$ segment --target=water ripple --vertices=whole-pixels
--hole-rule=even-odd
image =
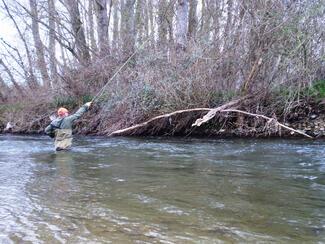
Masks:
[[[179,139],[153,138],[141,139],[77,137],[72,151],[57,153],[53,152],[53,142],[46,137],[0,136],[0,243],[7,243],[217,243],[235,243],[242,242],[265,243],[320,243],[324,242],[325,228],[325,178],[324,141],[287,140],[251,140]]]

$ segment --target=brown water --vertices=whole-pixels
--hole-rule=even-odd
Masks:
[[[17,136],[0,136],[0,243],[213,243],[236,243],[240,242],[277,243],[325,243],[325,141],[283,140],[222,140],[200,139],[169,139],[77,138],[73,151],[54,153],[51,140],[45,137]]]

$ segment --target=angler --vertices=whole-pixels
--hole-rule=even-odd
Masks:
[[[139,49],[133,52],[133,53],[113,75],[93,98],[91,101],[85,104],[74,114],[69,116],[68,110],[64,108],[60,108],[58,111],[59,118],[52,121],[50,125],[46,127],[45,132],[48,135],[52,138],[55,138],[55,150],[58,151],[62,150],[66,150],[70,148],[72,144],[72,130],[73,122],[77,119],[81,117],[89,108],[91,104],[101,97],[104,93],[105,89],[108,85],[127,64],[135,55],[149,40],[149,37],[140,47]]]
[[[69,113],[67,109],[62,107],[57,110],[58,118],[54,119],[46,128],[44,132],[52,138],[55,138],[55,150],[57,151],[70,149],[72,144],[72,128],[74,121],[81,117],[84,113],[88,111],[92,103],[93,102],[89,102],[85,104],[84,104],[77,112],[71,115],[69,115]]]

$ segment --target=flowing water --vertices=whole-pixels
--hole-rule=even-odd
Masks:
[[[4,136],[0,137],[0,243],[236,243],[240,242],[267,243],[325,243],[325,141],[297,140],[254,140],[170,139],[158,138],[146,139],[102,138],[85,137],[76,139],[73,151],[53,153],[53,143],[48,137],[16,136]]]

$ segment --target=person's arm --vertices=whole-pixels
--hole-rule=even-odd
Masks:
[[[54,129],[52,125],[51,124],[49,125],[45,128],[45,133],[52,138],[53,138],[55,134],[54,133]]]
[[[84,104],[82,107],[77,110],[77,112],[72,115],[69,116],[64,119],[66,119],[70,121],[71,122],[75,121],[75,120],[80,118],[84,113],[88,111],[88,110],[91,105],[90,101],[89,103]]]

